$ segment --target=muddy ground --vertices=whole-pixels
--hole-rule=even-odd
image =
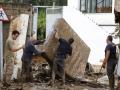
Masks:
[[[11,86],[6,87],[2,86],[2,85],[1,83],[0,90],[108,90],[107,87],[101,88],[103,87],[99,88],[101,87],[96,87],[96,88],[88,86],[89,85],[81,84],[66,84],[65,86],[61,86],[61,85],[57,83],[57,85],[53,86],[55,87],[50,86],[46,83],[11,83]]]
[[[21,83],[21,81],[14,83],[16,82],[11,82],[10,85],[4,86],[2,82],[0,84],[0,90],[108,90],[108,85],[104,84],[100,84],[96,82],[95,81],[96,78],[99,77],[101,77],[105,74],[99,74],[99,75],[96,73],[90,72],[92,73],[86,73],[85,76],[85,80],[77,80],[67,79],[66,82],[65,86],[62,86],[61,83],[61,79],[58,77],[57,79],[54,87],[52,86],[51,85],[51,75],[49,71],[48,66],[45,64],[41,64],[43,65],[32,65],[34,66],[33,69],[32,74],[33,72],[33,80],[31,84],[31,82],[25,83]]]
[[[97,65],[98,69],[99,70],[93,71],[95,70],[90,69],[86,70],[86,72],[83,80],[74,80],[67,77],[66,78],[66,82],[65,86],[62,86],[61,84],[61,80],[58,76],[56,79],[55,86],[53,87],[50,82],[51,82],[51,76],[50,69],[47,63],[43,63],[42,61],[42,64],[38,63],[33,63],[32,67],[33,79],[32,83],[30,82],[26,83],[22,83],[20,79],[17,83],[13,82],[9,83],[9,85],[4,85],[3,82],[0,82],[0,90],[108,90],[108,85],[106,84],[101,84],[97,82],[95,82],[95,81],[97,77],[100,78],[106,75],[105,74],[104,72],[100,73],[98,73],[99,72],[100,67],[100,66],[98,67]],[[97,71],[98,71],[98,72],[95,72]]]

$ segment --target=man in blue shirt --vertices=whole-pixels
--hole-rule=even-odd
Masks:
[[[60,38],[58,37],[58,33],[59,32],[55,31],[56,33],[55,34],[55,38],[58,39],[59,43],[59,45],[57,49],[55,57],[53,63],[52,78],[52,85],[54,85],[55,78],[56,74],[60,76],[61,78],[62,76],[62,80],[63,86],[65,83],[65,69],[64,71],[65,64],[65,60],[67,57],[67,56],[72,54],[72,49],[71,45],[74,41],[73,37],[72,39],[71,37],[68,41],[62,38]]]
[[[107,40],[107,45],[105,49],[105,57],[102,67],[105,68],[106,63],[107,65],[107,73],[109,81],[109,84],[110,90],[114,90],[115,79],[114,78],[114,73],[117,62],[116,51],[116,45],[111,41],[113,40],[112,36],[108,35],[110,36],[108,36],[106,42]]]

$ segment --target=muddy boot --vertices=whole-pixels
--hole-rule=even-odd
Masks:
[[[65,86],[65,71],[62,76],[62,86]]]
[[[23,84],[24,83],[26,82],[26,74],[22,74],[20,80]]]
[[[114,77],[113,75],[110,79],[109,77],[109,90],[114,90],[114,86],[115,82]]]

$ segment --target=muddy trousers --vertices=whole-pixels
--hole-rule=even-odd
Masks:
[[[64,62],[65,58],[63,57],[56,56],[53,63],[52,76],[52,83],[54,86],[55,76],[57,75],[62,78],[62,84],[65,84],[65,69],[64,71],[65,61]]]
[[[12,75],[14,67],[14,58],[12,57],[7,57],[6,60],[4,67],[4,81],[9,83],[11,80]]]
[[[115,83],[114,76],[110,77],[109,78],[109,86],[110,90],[114,90],[114,85]]]
[[[22,61],[22,73],[21,74],[22,78],[22,82],[30,82],[32,79],[32,71],[31,62],[29,61]]]
[[[115,83],[114,70],[115,72],[116,63],[114,62],[108,62],[107,65],[107,73],[109,81],[109,86],[110,90],[114,90]]]
[[[21,70],[22,66],[22,63],[20,62],[16,64],[14,64],[14,67],[12,77],[11,79],[14,80],[15,79],[19,79],[20,77]]]

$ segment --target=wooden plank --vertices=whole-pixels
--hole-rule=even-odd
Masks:
[[[55,25],[54,28],[55,29],[59,30],[58,31],[59,37],[61,37],[67,40],[71,37],[73,37],[75,41],[72,46],[73,47],[73,51],[72,56],[69,57],[66,61],[65,69],[67,74],[72,77],[74,78],[78,78],[83,76],[85,71],[86,64],[88,60],[88,57],[90,52],[90,48],[85,44],[83,40],[81,40],[81,39],[73,29],[68,25],[64,19],[58,19],[58,20]],[[44,43],[45,47],[44,48],[51,60],[53,60],[55,53],[56,50],[58,46],[58,42],[55,38],[54,35],[54,31],[51,33],[50,33],[46,40],[45,45]]]

